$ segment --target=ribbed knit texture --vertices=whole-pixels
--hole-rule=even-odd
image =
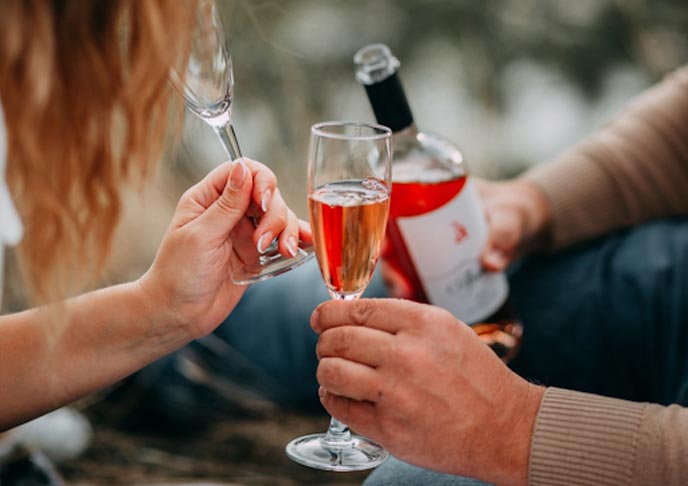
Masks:
[[[684,67],[667,79],[641,96],[609,126],[555,160],[535,167],[522,176],[540,188],[549,202],[552,218],[551,245],[557,248],[607,233],[613,230],[638,224],[655,218],[688,214],[688,67]]]
[[[536,421],[531,447],[529,470],[529,484],[533,486],[618,485],[631,485],[637,450],[640,425],[646,404],[632,402],[554,388],[549,388],[545,393]]]

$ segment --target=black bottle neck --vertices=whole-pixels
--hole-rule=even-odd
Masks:
[[[408,127],[413,124],[413,117],[401,82],[397,72],[377,83],[364,85],[376,118],[379,123],[388,127],[394,132],[398,132]]]

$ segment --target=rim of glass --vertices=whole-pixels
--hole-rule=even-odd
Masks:
[[[355,140],[368,141],[381,140],[392,136],[392,130],[388,127],[376,123],[353,121],[324,121],[312,125],[311,129],[311,133],[320,137],[341,140]],[[336,127],[346,127],[344,126],[363,127],[373,129],[377,133],[354,135],[350,135],[328,131],[327,128]]]

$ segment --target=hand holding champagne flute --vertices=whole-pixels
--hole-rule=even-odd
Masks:
[[[308,176],[309,213],[316,255],[325,284],[333,300],[354,300],[362,295],[372,276],[380,251],[388,217],[391,187],[391,130],[381,125],[353,122],[325,122],[314,125],[311,129]],[[298,463],[315,468],[338,471],[352,471],[372,468],[382,463],[389,456],[383,447],[368,439],[352,435],[346,425],[332,418],[327,434],[315,434],[295,439],[287,445],[287,455]]]

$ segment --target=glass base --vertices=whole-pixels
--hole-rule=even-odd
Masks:
[[[286,452],[289,457],[296,462],[309,467],[328,471],[347,472],[365,470],[375,468],[384,462],[389,456],[388,452],[381,446],[372,440],[360,436],[352,435],[351,440],[346,442],[343,446],[327,447],[322,443],[327,434],[312,434],[292,440],[286,447]]]
[[[282,274],[292,269],[299,267],[311,259],[314,255],[313,247],[301,243],[296,256],[292,258],[285,257],[278,252],[276,248],[271,247],[265,255],[258,255],[254,261],[246,263],[232,275],[232,282],[241,285],[247,285],[268,279]]]

